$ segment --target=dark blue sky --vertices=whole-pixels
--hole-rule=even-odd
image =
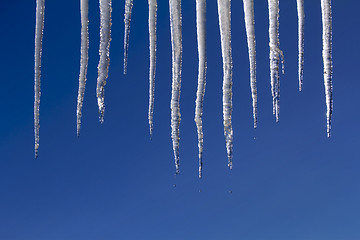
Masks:
[[[5,240],[174,239],[321,240],[360,239],[360,154],[359,95],[360,83],[358,74],[359,34],[358,2],[349,0],[333,1],[333,64],[334,107],[332,137],[326,138],[325,100],[323,78],[320,1],[305,1],[305,59],[303,92],[298,93],[297,62],[297,24],[296,1],[280,1],[280,45],[285,55],[285,75],[281,75],[280,123],[276,123],[272,112],[268,52],[268,23],[267,0],[255,1],[257,53],[257,78],[259,121],[257,130],[253,130],[248,60],[242,1],[232,1],[233,89],[234,167],[231,173],[228,169],[222,122],[222,65],[216,1],[208,1],[207,28],[208,71],[204,110],[204,161],[203,180],[198,180],[197,138],[194,114],[197,79],[197,58],[195,16],[195,1],[182,1],[183,31],[183,70],[181,99],[180,160],[180,173],[176,178],[170,133],[171,55],[168,1],[158,1],[158,44],[153,139],[149,139],[147,114],[148,100],[148,52],[147,1],[134,1],[127,75],[123,76],[123,23],[124,1],[114,1],[109,77],[105,90],[106,113],[104,125],[99,124],[95,92],[97,73],[99,36],[99,10],[97,1],[90,1],[90,58],[83,114],[81,137],[76,138],[76,103],[78,83],[80,48],[80,14],[78,1],[46,1],[43,49],[40,119],[40,140],[39,159],[33,160],[33,78],[35,1],[4,1],[0,10],[2,58],[0,58],[2,115],[0,122],[0,239]]]

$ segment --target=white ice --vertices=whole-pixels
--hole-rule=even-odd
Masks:
[[[172,86],[171,109],[171,123],[173,148],[175,160],[176,172],[177,174],[179,171],[179,146],[180,136],[179,129],[181,116],[180,113],[180,103],[179,105],[180,98],[181,78],[182,56],[182,32],[181,9],[181,0],[169,0],[170,14],[171,41],[172,47]]]
[[[81,16],[81,51],[80,49],[81,55],[80,64],[79,85],[77,103],[77,136],[79,136],[80,132],[81,123],[82,109],[84,97],[86,82],[86,78],[88,63],[88,52],[89,44],[88,21],[88,0],[80,0]]]
[[[280,88],[279,69],[280,55],[283,59],[282,51],[280,50],[279,35],[279,0],[268,0],[269,16],[269,37],[270,43],[269,41],[270,53],[270,66],[271,84],[271,88],[273,100],[273,113],[276,117],[276,121],[279,121],[280,113],[280,105],[279,107],[280,99]]]
[[[127,70],[128,51],[129,45],[130,26],[132,9],[133,5],[133,0],[126,0],[125,5],[124,23],[125,23],[124,42],[124,74],[126,74]]]
[[[198,53],[199,62],[198,69],[198,79],[197,94],[195,112],[195,120],[197,128],[198,139],[199,157],[199,178],[203,177],[202,176],[202,166],[203,144],[203,135],[202,124],[203,106],[204,98],[206,82],[206,0],[196,0],[196,21],[197,31]]]
[[[35,56],[34,77],[34,90],[35,94],[34,99],[34,124],[35,146],[35,159],[38,155],[39,141],[39,127],[40,129],[39,118],[40,96],[41,95],[40,86],[41,80],[40,82],[41,76],[41,66],[42,44],[43,32],[44,24],[44,20],[45,0],[36,0],[36,17],[35,40],[35,53],[34,58]]]
[[[326,100],[327,112],[326,110],[327,122],[327,136],[330,137],[331,127],[331,120],[333,107],[332,90],[332,19],[331,4],[331,0],[321,0],[322,18],[322,25],[323,31],[322,35],[323,43],[323,50],[322,50],[324,69],[324,81]]]
[[[303,76],[304,56],[304,20],[305,16],[304,11],[304,0],[297,0],[297,4],[298,24],[298,67],[299,87],[299,91],[303,90],[302,89],[303,83]]]
[[[157,11],[157,0],[148,0],[149,10],[148,25],[149,23],[149,45],[150,57],[149,80],[149,102],[148,117],[150,132],[150,136],[152,136],[153,130],[153,122],[154,100],[155,81],[156,65],[156,33]]]
[[[252,0],[243,0],[244,8],[245,20],[246,32],[247,36],[248,50],[250,66],[250,82],[252,97],[253,114],[254,124],[254,128],[258,127],[257,126],[257,98],[256,75],[256,48],[255,33],[254,10],[254,1]]]
[[[221,44],[223,64],[223,117],[224,133],[226,142],[226,146],[228,159],[228,167],[232,170],[232,159],[233,141],[232,116],[232,61],[231,38],[231,0],[217,0],[219,20],[220,33],[221,37]]]
[[[108,75],[110,58],[109,57],[109,52],[111,37],[111,13],[112,9],[111,4],[111,0],[99,0],[100,10],[100,43],[99,52],[100,58],[98,66],[98,70],[97,87],[96,91],[97,95],[97,99],[99,110],[99,115],[100,113],[99,119],[102,124],[104,120],[105,103],[104,105],[104,89]]]

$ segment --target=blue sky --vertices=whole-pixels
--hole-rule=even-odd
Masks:
[[[78,1],[46,1],[43,48],[40,119],[40,146],[38,160],[33,159],[33,77],[35,1],[4,2],[0,10],[2,58],[0,59],[2,116],[0,120],[0,240],[115,239],[236,239],[259,240],[265,239],[354,240],[360,238],[360,174],[359,140],[360,126],[358,67],[359,39],[357,10],[360,4],[355,1],[333,1],[333,64],[334,107],[332,137],[326,138],[325,100],[323,78],[320,1],[305,1],[305,58],[303,91],[298,93],[297,62],[297,24],[296,1],[280,1],[280,44],[285,56],[285,75],[281,75],[280,123],[276,123],[272,112],[268,52],[268,22],[267,1],[255,1],[255,16],[257,44],[258,130],[253,129],[248,59],[242,1],[232,1],[233,91],[234,167],[231,173],[228,168],[222,122],[222,65],[216,1],[208,1],[207,26],[208,71],[204,108],[204,159],[203,179],[198,180],[197,138],[194,114],[197,79],[197,58],[195,16],[195,1],[182,1],[183,31],[183,67],[181,101],[180,160],[180,173],[176,178],[170,133],[171,55],[168,1],[158,1],[158,44],[153,139],[149,139],[147,114],[148,100],[148,54],[147,1],[134,1],[127,75],[123,76],[123,23],[124,1],[114,1],[109,77],[105,90],[106,113],[104,125],[99,124],[95,92],[97,72],[99,36],[99,10],[97,1],[90,1],[90,39],[88,80],[86,88],[81,136],[76,138],[76,102],[78,83],[80,48],[80,14]]]

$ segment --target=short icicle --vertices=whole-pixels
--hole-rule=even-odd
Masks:
[[[170,14],[171,41],[172,47],[172,86],[171,109],[171,119],[172,139],[174,155],[175,159],[176,173],[179,173],[179,148],[180,134],[179,129],[181,116],[180,113],[180,106],[179,102],[180,100],[181,78],[182,56],[182,33],[181,10],[181,0],[169,0]]]
[[[304,11],[304,0],[297,0],[297,4],[298,24],[298,69],[299,87],[299,91],[303,90],[302,89],[303,83],[303,76],[304,56],[304,20],[305,16]]]
[[[254,9],[254,1],[252,0],[243,0],[245,18],[245,22],[247,38],[248,48],[250,67],[250,82],[252,97],[253,114],[254,124],[254,128],[258,127],[257,126],[257,98],[256,75],[256,49],[255,32]]]
[[[155,83],[156,63],[156,33],[157,11],[157,0],[148,0],[149,10],[149,16],[148,20],[149,28],[149,45],[150,57],[149,80],[149,102],[148,117],[150,132],[150,137],[152,136],[153,130],[153,122],[154,100]]]
[[[196,18],[197,32],[198,54],[199,61],[198,70],[198,79],[197,94],[195,112],[195,121],[197,128],[198,139],[199,157],[199,178],[203,177],[202,176],[202,168],[203,162],[202,164],[203,148],[203,133],[202,124],[203,106],[204,98],[206,82],[206,0],[196,0]]]
[[[39,141],[39,130],[40,126],[39,121],[39,116],[40,98],[41,92],[40,88],[41,80],[41,66],[42,46],[43,32],[44,24],[44,20],[45,0],[36,0],[36,16],[35,39],[35,50],[34,59],[35,57],[34,65],[35,63],[34,70],[34,124],[35,146],[35,159],[38,155]]]
[[[125,22],[124,40],[124,74],[128,73],[127,72],[127,68],[128,54],[129,43],[130,27],[132,10],[133,4],[133,0],[126,0],[125,5],[124,24]]]
[[[333,108],[332,83],[332,17],[331,4],[331,0],[321,0],[322,18],[322,25],[323,31],[322,35],[323,45],[322,56],[323,54],[324,74],[324,81],[326,100],[327,112],[326,110],[327,122],[327,136],[330,137],[331,129],[331,121]]]
[[[231,38],[231,0],[217,0],[219,20],[219,24],[221,37],[221,44],[223,64],[223,118],[224,132],[226,143],[227,152],[228,160],[228,167],[232,170],[232,162],[233,140],[232,117],[232,61]]]
[[[109,52],[111,37],[111,13],[112,9],[111,4],[111,0],[99,0],[100,10],[100,43],[99,52],[100,58],[98,66],[98,70],[97,87],[96,91],[97,95],[97,99],[99,110],[99,119],[102,124],[104,120],[105,103],[104,102],[104,89],[108,75],[110,58],[109,57]]]
[[[280,114],[280,86],[279,71],[280,55],[283,61],[283,54],[280,49],[279,36],[279,0],[268,0],[269,14],[269,36],[270,42],[269,40],[270,54],[270,66],[271,84],[271,88],[273,100],[273,113],[276,118],[276,122],[280,121],[279,120]]]
[[[88,0],[80,0],[81,16],[81,48],[80,52],[81,52],[80,64],[79,85],[77,103],[77,136],[81,135],[80,134],[81,121],[83,101],[84,101],[84,96],[86,83],[86,79],[88,63],[88,52],[89,44],[88,21]]]

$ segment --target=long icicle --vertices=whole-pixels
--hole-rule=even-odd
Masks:
[[[203,148],[203,133],[202,124],[203,106],[204,98],[206,82],[206,21],[206,0],[196,0],[196,16],[197,32],[198,54],[199,59],[198,72],[198,80],[197,93],[195,113],[195,120],[197,128],[198,139],[199,157],[199,178],[203,177],[202,176],[202,168],[203,162],[202,164]]]
[[[149,102],[148,117],[150,132],[150,137],[152,136],[153,130],[153,121],[154,99],[155,84],[156,62],[156,33],[157,11],[157,0],[148,0],[149,10],[149,16],[148,20],[149,28],[149,45],[150,57],[149,80]]]
[[[223,118],[224,132],[226,143],[227,152],[228,160],[228,167],[232,170],[232,160],[233,140],[232,117],[232,61],[231,38],[231,0],[217,0],[219,20],[219,24],[221,37],[221,44],[223,64]]]
[[[98,66],[98,70],[97,87],[96,91],[99,110],[99,119],[102,124],[104,120],[105,103],[104,102],[104,89],[108,75],[110,58],[109,57],[109,52],[111,37],[111,13],[112,9],[111,4],[111,0],[99,0],[100,6],[100,43],[99,52],[100,58]]]
[[[299,91],[303,90],[302,89],[303,83],[303,76],[304,56],[304,20],[305,16],[304,11],[304,0],[297,0],[297,4],[298,24],[298,67],[299,87]]]
[[[333,108],[332,85],[332,19],[331,4],[331,0],[321,0],[322,18],[323,34],[322,32],[323,45],[322,56],[323,54],[324,74],[324,83],[325,89],[326,99],[327,113],[326,111],[327,119],[327,136],[330,137],[331,129],[331,121]]]
[[[181,116],[180,113],[180,106],[179,102],[180,100],[181,78],[182,52],[182,33],[181,10],[181,0],[169,0],[170,14],[171,41],[172,47],[172,86],[171,109],[171,119],[172,139],[174,155],[175,159],[176,173],[179,173],[179,146],[180,134],[179,129]]]
[[[34,124],[35,146],[35,159],[38,155],[39,141],[39,127],[40,129],[39,118],[40,97],[41,93],[40,91],[41,75],[41,66],[42,44],[43,32],[44,24],[44,20],[45,0],[37,0],[36,5],[36,17],[35,40],[35,54],[34,56],[35,60],[34,65],[35,63],[34,70]]]
[[[133,0],[126,0],[125,5],[124,24],[125,22],[124,40],[124,74],[128,73],[127,72],[128,51],[129,45],[130,26],[131,20],[131,16],[133,4]]]
[[[88,64],[88,52],[89,44],[88,21],[88,0],[80,0],[81,16],[81,55],[80,64],[79,85],[77,103],[77,136],[81,135],[80,134],[81,120],[82,113],[82,109],[84,97],[86,83],[86,79]]]
[[[279,69],[280,55],[283,59],[283,54],[279,47],[280,43],[279,42],[279,0],[268,0],[269,10],[269,35],[270,43],[269,41],[270,51],[270,66],[271,84],[271,88],[273,100],[273,113],[276,117],[276,122],[278,122],[280,117],[279,113],[280,109],[279,102],[280,104],[280,88]]]
[[[252,0],[243,0],[244,7],[245,21],[246,31],[247,35],[248,51],[249,55],[250,71],[250,82],[252,97],[253,114],[254,124],[254,128],[258,127],[257,126],[257,98],[256,75],[256,49],[255,32],[254,9],[254,1]]]

